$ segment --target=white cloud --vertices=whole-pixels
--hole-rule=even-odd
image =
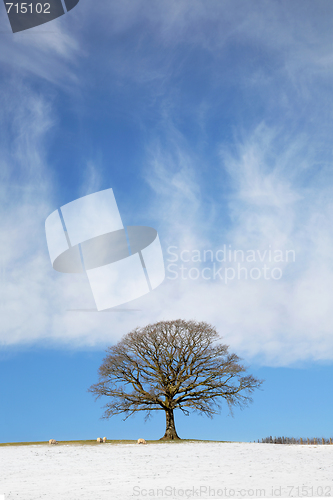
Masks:
[[[112,67],[117,72],[141,83],[149,83],[178,74],[181,66],[173,50],[182,47],[184,59],[188,51],[198,50],[207,52],[207,57],[212,57],[215,62],[212,73],[219,81],[222,74],[228,73],[228,78],[245,78],[248,85],[255,85],[259,82],[274,85],[274,80],[283,76],[288,78],[294,89],[304,97],[309,96],[309,86],[315,79],[332,76],[331,39],[331,26],[327,20],[332,14],[332,4],[327,0],[321,0],[315,5],[309,0],[300,0],[293,2],[269,2],[259,0],[254,3],[245,3],[240,0],[211,0],[207,2],[200,0],[170,0],[147,4],[145,0],[132,1],[126,0],[122,2],[111,2],[103,7],[103,16],[93,3],[80,6],[85,30],[98,27],[108,40],[113,40],[114,44],[108,44],[108,49],[114,56],[104,63]],[[242,72],[233,72],[237,66],[237,61],[233,59],[233,67],[226,68],[226,64],[221,63],[231,49],[252,50],[251,61],[251,72],[245,65]],[[125,57],[121,48],[124,34],[128,36],[132,50],[127,50]],[[145,44],[150,39],[149,50]]]
[[[80,196],[84,196],[101,190],[102,186],[102,181],[103,181],[101,172],[101,168],[98,161],[88,160],[86,164],[85,168],[83,172],[83,178],[80,189]]]
[[[213,323],[237,352],[270,364],[287,364],[297,360],[333,359],[331,288],[333,275],[332,248],[333,205],[331,201],[331,156],[317,152],[318,144],[306,129],[301,135],[284,126],[283,117],[276,126],[262,124],[254,129],[235,136],[233,145],[225,142],[216,153],[214,164],[187,142],[175,125],[178,111],[167,83],[176,75],[182,75],[182,63],[175,70],[173,47],[202,48],[213,54],[212,79],[217,86],[223,77],[232,82],[239,75],[220,63],[228,48],[259,46],[264,56],[254,69],[240,73],[243,84],[272,94],[269,99],[282,103],[286,122],[295,110],[293,101],[295,94],[301,104],[313,102],[312,87],[314,80],[324,82],[331,76],[330,38],[332,29],[301,9],[297,18],[294,9],[304,6],[304,2],[294,4],[257,2],[257,9],[243,2],[199,1],[158,2],[147,9],[147,3],[126,1],[105,5],[109,15],[100,16],[93,3],[82,4],[81,33],[75,27],[69,36],[69,21],[53,21],[51,34],[18,35],[5,42],[0,62],[16,74],[7,89],[1,88],[4,132],[1,137],[1,232],[4,236],[1,246],[3,276],[0,342],[7,345],[28,342],[59,342],[76,346],[111,342],[137,325],[168,318],[195,318]],[[17,82],[19,76],[28,74],[68,88],[78,81],[72,69],[81,53],[80,42],[98,22],[103,33],[103,42],[113,55],[103,62],[112,66],[122,78],[127,76],[140,85],[151,85],[153,97],[162,101],[163,117],[148,149],[145,178],[152,191],[152,198],[146,200],[147,209],[138,208],[159,231],[165,247],[174,245],[181,249],[218,249],[225,243],[235,249],[296,249],[296,263],[279,264],[284,273],[281,280],[233,280],[227,285],[218,281],[167,280],[157,290],[126,306],[140,311],[93,313],[66,310],[94,307],[87,283],[82,276],[61,275],[52,270],[47,253],[44,231],[44,219],[59,205],[44,151],[48,143],[48,133],[56,121],[52,104]],[[100,189],[102,178],[98,162],[88,162],[80,195]],[[325,148],[329,148],[327,118],[332,104],[325,91],[322,103],[326,114],[315,115],[314,122],[320,130]],[[127,51],[108,45],[109,40],[133,31],[135,50]],[[198,104],[198,116],[204,135],[209,112],[215,105],[208,95]],[[139,51],[145,40],[135,38],[144,23],[153,50],[145,55]],[[328,2],[321,2],[322,9],[332,10]],[[289,85],[276,92],[282,80]],[[84,49],[93,51],[94,44],[87,44]],[[311,116],[312,108],[304,116]]]
[[[292,262],[293,253],[289,254],[290,262],[266,263],[271,267],[280,267],[284,276],[279,280],[231,279],[227,285],[219,280],[167,280],[156,294],[161,303],[152,308],[159,318],[194,317],[215,324],[228,342],[240,352],[263,363],[285,365],[301,360],[333,359],[332,323],[333,319],[330,290],[333,277],[333,261],[330,250],[333,245],[332,225],[333,221],[332,203],[326,197],[322,200],[323,188],[317,185],[304,187],[301,177],[304,169],[312,170],[316,166],[310,161],[306,164],[303,140],[296,137],[283,141],[278,133],[262,125],[229,152],[224,147],[222,168],[231,177],[232,195],[228,199],[227,212],[232,222],[228,228],[223,228],[225,205],[218,195],[218,185],[210,186],[214,193],[213,208],[197,202],[205,197],[195,161],[188,160],[186,170],[180,162],[170,168],[168,153],[159,150],[147,177],[157,196],[161,213],[171,214],[160,219],[159,227],[165,236],[165,244],[178,246],[177,251],[210,248],[216,251],[224,243],[234,249],[249,250],[295,250],[296,261]],[[241,263],[249,271],[253,266],[261,269],[263,265],[258,257],[255,264]],[[209,223],[210,242],[202,222],[205,218]],[[185,190],[175,189],[175,174],[179,185],[187,185]],[[207,264],[185,263],[185,267],[203,267]],[[211,213],[215,213],[215,220],[211,219]],[[179,158],[189,154],[187,150]],[[222,174],[219,182],[225,182]]]
[[[304,162],[296,139],[285,145],[280,155],[271,151],[280,151],[279,136],[263,125],[233,148],[233,154],[223,149],[221,171],[228,171],[232,184],[233,197],[221,201],[217,195],[222,176],[215,179],[214,196],[206,194],[204,185],[200,181],[199,160],[174,128],[170,127],[170,140],[163,145],[156,140],[149,150],[150,166],[145,175],[154,193],[146,215],[158,229],[164,243],[165,257],[167,245],[176,245],[179,250],[212,248],[215,252],[223,242],[235,249],[263,249],[267,248],[296,249],[296,263],[278,263],[284,273],[281,280],[231,280],[227,285],[219,280],[167,280],[155,291],[125,306],[130,310],[99,313],[72,311],[68,309],[92,309],[94,304],[84,276],[62,275],[52,270],[45,243],[44,220],[57,206],[43,151],[47,141],[47,132],[54,122],[52,107],[39,97],[22,91],[21,105],[13,118],[13,123],[20,123],[14,140],[0,146],[6,163],[2,171],[8,186],[3,192],[5,205],[2,209],[2,234],[6,235],[1,248],[5,279],[3,285],[1,342],[6,345],[32,342],[59,343],[75,346],[109,343],[136,326],[159,320],[179,317],[205,320],[215,325],[233,349],[249,358],[257,358],[263,363],[282,365],[305,359],[333,359],[333,346],[331,327],[333,318],[330,297],[333,268],[331,255],[333,211],[329,198],[320,199],[321,187],[303,189],[295,172],[291,173],[300,160],[304,171]],[[224,207],[233,223],[223,229]],[[89,182],[94,182],[94,173]]]
[[[7,16],[3,15],[0,22],[0,29],[1,45],[0,60],[3,74],[20,76],[22,78],[30,77],[40,79],[71,91],[74,84],[78,84],[78,79],[73,70],[76,66],[78,57],[83,55],[76,37],[72,32],[70,25],[66,21],[67,16],[61,17],[49,23],[24,31],[13,34],[11,30]]]

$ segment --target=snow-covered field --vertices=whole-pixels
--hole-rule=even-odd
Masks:
[[[129,444],[73,445],[43,445],[0,447],[0,500],[3,493],[6,500],[35,500],[39,499],[58,500],[110,500],[179,498],[227,498],[231,496],[253,498],[303,496],[333,496],[333,446],[281,445],[246,443],[224,443],[185,442],[181,443],[153,443],[145,445]]]

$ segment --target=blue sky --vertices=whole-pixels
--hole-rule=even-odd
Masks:
[[[330,404],[326,394],[331,377],[333,353],[331,292],[333,275],[332,134],[332,4],[328,1],[224,1],[107,1],[101,13],[94,2],[84,1],[63,17],[27,32],[12,34],[4,7],[0,18],[0,136],[1,326],[1,396],[6,408],[0,412],[0,441],[45,440],[54,432],[56,439],[87,438],[102,434],[115,438],[136,438],[139,433],[154,439],[162,435],[164,424],[158,416],[147,425],[140,419],[100,421],[101,408],[85,390],[95,381],[105,348],[134,327],[165,319],[199,319],[214,324],[229,345],[264,382],[263,390],[254,395],[254,405],[230,419],[226,412],[212,421],[194,417],[179,420],[179,433],[185,437],[255,440],[268,434],[329,435]],[[158,230],[167,266],[166,280],[155,291],[127,305],[139,311],[98,314],[67,311],[94,305],[86,278],[59,274],[51,268],[44,232],[45,219],[55,209],[79,197],[112,187],[125,225],[150,225]],[[201,271],[213,262],[181,262],[181,252],[216,252],[224,246],[246,252],[295,251],[295,261],[265,262],[270,271],[277,266],[282,277],[235,279],[205,279]],[[199,279],[171,279],[168,247],[177,248],[178,264],[195,268]],[[240,263],[249,273],[253,267],[263,268],[258,256],[255,262]],[[221,265],[235,269],[236,275],[238,262]]]

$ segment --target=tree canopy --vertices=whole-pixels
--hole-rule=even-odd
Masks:
[[[178,409],[187,415],[192,411],[211,417],[219,412],[223,401],[227,403],[231,412],[234,407],[243,407],[252,402],[251,393],[261,385],[262,381],[247,373],[246,368],[240,362],[240,358],[234,353],[229,353],[229,346],[222,343],[219,335],[214,327],[204,322],[179,320],[163,321],[135,329],[126,335],[115,345],[107,348],[107,355],[99,369],[99,382],[88,389],[98,397],[107,396],[109,399],[105,406],[104,419],[119,414],[125,414],[125,419],[137,412],[145,412],[147,419],[155,411],[164,411],[166,415],[166,430],[162,439],[179,439],[176,431],[174,419],[174,410]]]

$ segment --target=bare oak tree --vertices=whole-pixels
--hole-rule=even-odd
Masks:
[[[125,419],[137,412],[144,411],[147,419],[154,410],[163,410],[166,415],[166,431],[162,439],[179,439],[175,427],[174,410],[179,409],[187,416],[191,410],[210,417],[218,413],[223,399],[228,404],[230,411],[234,406],[245,407],[252,401],[250,394],[263,383],[251,375],[245,375],[246,368],[239,363],[240,359],[237,355],[228,352],[228,346],[219,342],[220,338],[215,328],[204,322],[176,320],[159,322],[142,328],[137,328],[125,335],[121,341],[107,350],[107,354],[99,370],[100,380],[88,390],[98,397],[106,396],[110,398],[105,407],[104,419],[119,414],[125,414]]]

